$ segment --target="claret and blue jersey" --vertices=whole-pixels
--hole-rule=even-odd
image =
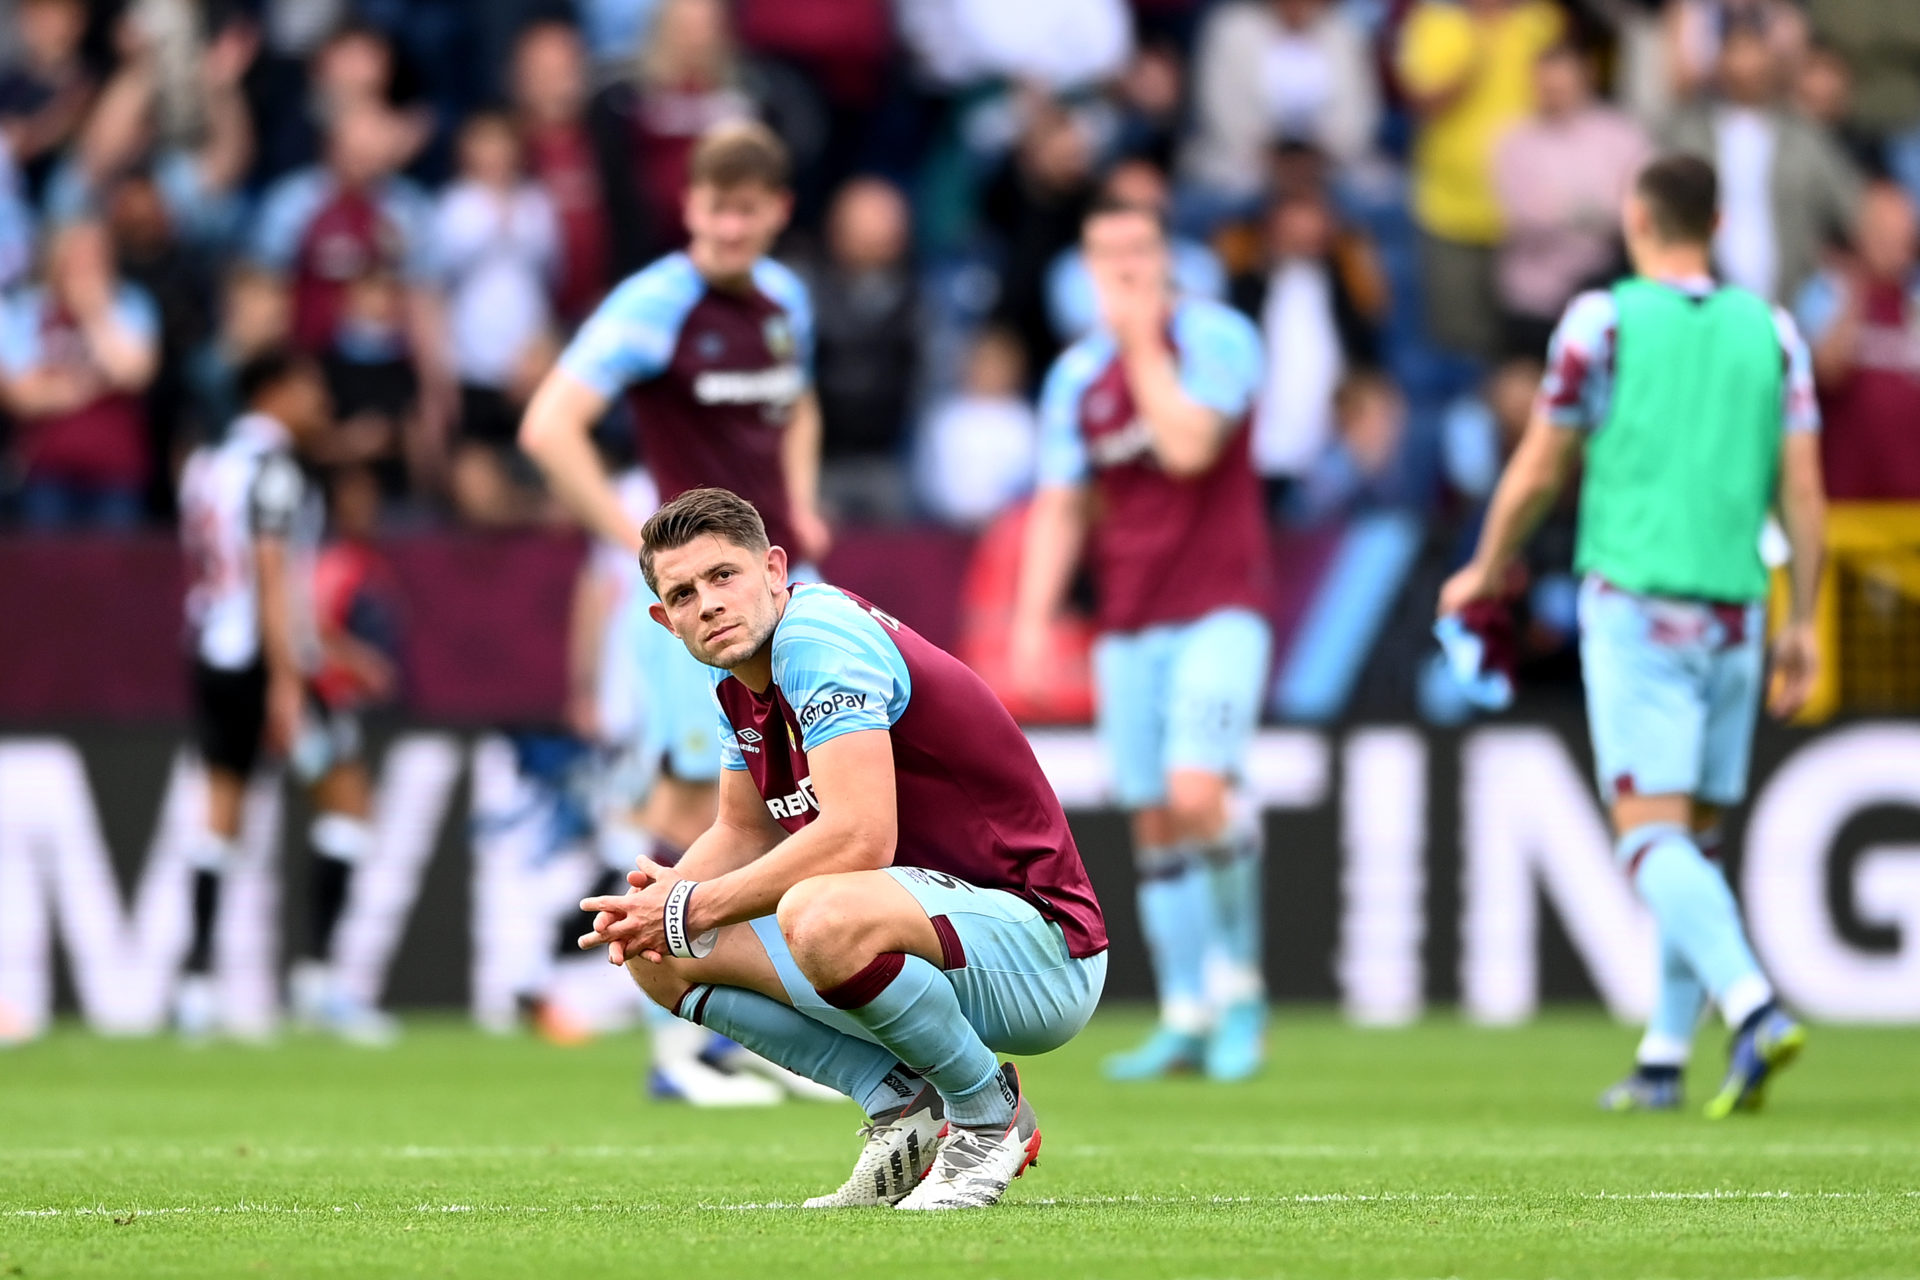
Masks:
[[[810,385],[814,338],[813,313],[805,286],[791,270],[768,258],[754,267],[751,289],[736,291],[711,286],[686,254],[675,252],[625,280],[587,320],[561,357],[560,368],[605,397],[629,394],[644,457],[665,502],[692,488],[720,486],[737,492],[761,510],[772,543],[796,550],[780,445],[795,405]]]
[[[1187,622],[1223,607],[1264,608],[1268,590],[1268,543],[1259,485],[1250,456],[1250,418],[1262,377],[1260,338],[1252,323],[1233,309],[1207,300],[1184,299],[1176,305],[1168,331],[1185,395],[1223,417],[1227,436],[1215,465],[1198,477],[1173,477],[1159,466],[1129,389],[1118,347],[1109,333],[1097,332],[1074,344],[1055,364],[1042,391],[1039,482],[1043,487],[1090,487],[1094,499],[1090,549],[1103,631],[1132,631],[1158,623]]]
[[[828,584],[797,585],[771,640],[773,682],[762,695],[721,670],[711,671],[725,768],[748,773],[776,822],[793,833],[818,817],[807,755],[851,731],[883,730],[892,738],[898,813],[896,865],[945,874],[980,888],[1005,890],[1025,900],[1062,930],[1070,956],[1093,956],[1108,945],[1102,917],[1063,812],[1023,733],[988,687],[964,664],[875,607]]]

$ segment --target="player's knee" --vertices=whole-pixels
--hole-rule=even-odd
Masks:
[[[843,876],[820,876],[799,882],[784,894],[776,909],[776,919],[790,950],[804,972],[810,974],[828,957],[846,953],[861,916],[859,890]]]
[[[626,967],[633,980],[649,998],[662,1007],[677,1015],[681,1013],[680,1005],[693,984],[683,978],[667,964],[657,963],[637,957],[627,962]]]

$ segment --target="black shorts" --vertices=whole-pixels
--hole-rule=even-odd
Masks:
[[[197,660],[192,667],[192,686],[197,743],[205,766],[226,770],[245,777],[252,773],[261,755],[266,718],[267,676],[263,663],[235,670],[220,669]]]

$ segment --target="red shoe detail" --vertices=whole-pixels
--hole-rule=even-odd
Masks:
[[[1042,1142],[1042,1132],[1037,1128],[1033,1135],[1026,1144],[1024,1161],[1015,1174],[1016,1178],[1020,1177],[1028,1167],[1037,1167],[1039,1154]]]

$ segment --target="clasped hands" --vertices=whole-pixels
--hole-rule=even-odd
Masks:
[[[631,888],[627,894],[585,898],[580,904],[581,910],[595,913],[592,931],[578,938],[578,946],[585,951],[605,944],[610,964],[622,965],[635,956],[658,964],[668,952],[664,926],[664,908],[669,889],[684,876],[643,856],[637,860],[637,868],[625,877]]]

